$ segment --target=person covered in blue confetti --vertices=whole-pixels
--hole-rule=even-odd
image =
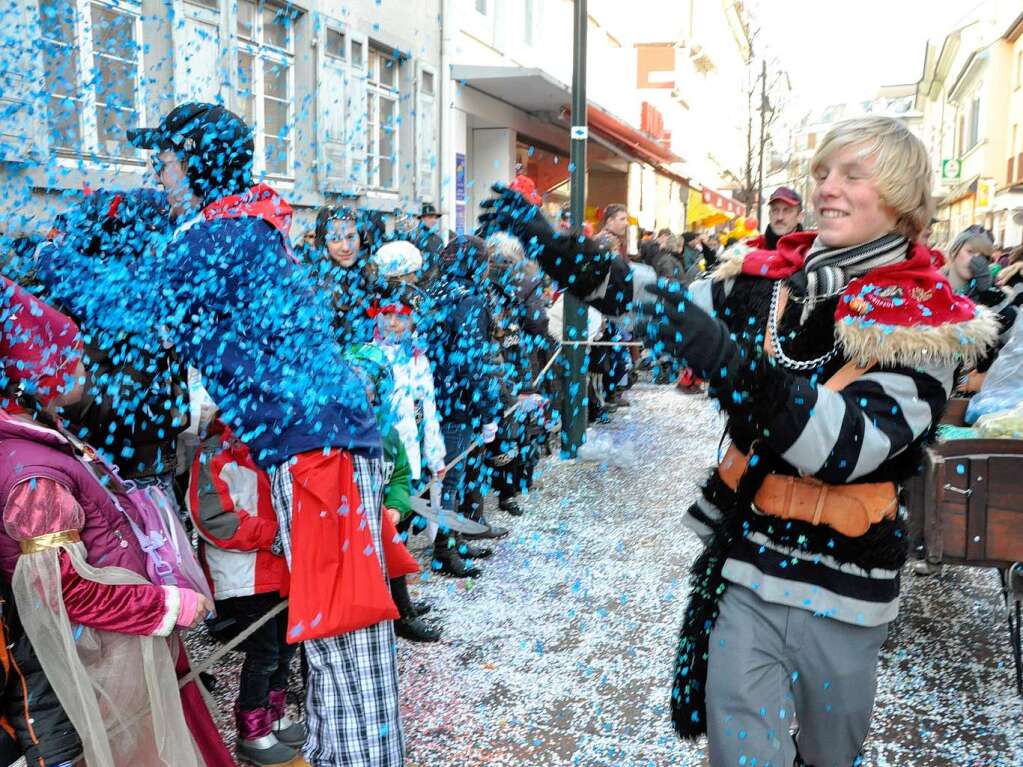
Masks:
[[[481,231],[508,230],[536,249],[544,270],[577,296],[611,315],[637,309],[646,343],[694,369],[724,411],[731,444],[684,519],[707,543],[692,568],[692,590],[680,637],[671,705],[676,732],[689,739],[707,733],[710,765],[859,765],[874,702],[879,650],[899,609],[899,572],[907,556],[908,533],[899,515],[898,486],[914,473],[948,399],[958,366],[973,364],[997,338],[997,323],[988,311],[955,294],[917,238],[931,217],[931,169],[926,148],[899,120],[873,116],[839,123],[824,138],[811,162],[819,230],[782,236],[775,251],[737,247],[723,257],[710,280],[697,281],[690,292],[673,283],[645,284],[612,254],[577,233],[555,234],[530,203],[506,188],[484,203]],[[795,740],[788,734],[795,719],[799,723]]]
[[[110,464],[62,426],[57,409],[76,400],[85,388],[80,331],[72,320],[4,278],[0,282],[3,329],[0,346],[0,440],[5,460],[0,463],[0,492],[3,526],[0,530],[0,571],[11,587],[25,633],[79,741],[80,752],[70,757],[100,767],[124,767],[135,764],[228,767],[233,763],[195,682],[178,685],[190,667],[178,632],[197,626],[212,607],[200,584],[160,554],[153,538],[170,536],[169,530],[146,515],[141,491],[121,481]],[[29,721],[28,739],[36,744],[36,760],[74,745],[55,712],[35,669],[30,690],[44,696],[22,702],[39,716],[34,728]]]
[[[446,450],[445,462],[450,466],[443,479],[442,502],[444,508],[458,512],[478,486],[482,455],[464,456],[480,434],[485,445],[496,439],[501,412],[500,393],[491,337],[492,319],[487,296],[488,256],[485,242],[477,237],[461,236],[450,241],[440,253],[440,275],[428,292],[433,305],[443,309],[430,318],[423,332],[429,343],[429,356],[434,365],[437,402]],[[442,529],[434,543],[433,569],[448,575],[467,578],[482,572],[470,561],[492,553],[490,549],[472,547],[460,541],[456,532]],[[480,511],[479,521],[487,526],[487,531],[473,536],[488,538],[508,536],[508,529],[488,524]]]
[[[272,188],[252,180],[253,137],[249,125],[229,110],[210,103],[185,103],[169,113],[157,128],[128,131],[132,145],[152,151],[153,164],[169,197],[187,209],[156,263],[156,302],[149,284],[137,289],[147,310],[156,313],[158,326],[180,357],[198,370],[223,419],[249,448],[254,461],[269,473],[283,547],[291,572],[288,641],[304,643],[308,665],[305,758],[314,767],[342,764],[387,767],[404,763],[404,737],[399,715],[397,673],[392,622],[397,613],[389,597],[381,543],[382,463],[380,434],[361,383],[341,358],[329,304],[292,254],[288,237],[292,209]]]

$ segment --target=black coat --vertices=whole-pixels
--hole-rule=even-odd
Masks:
[[[77,760],[83,753],[82,744],[41,667],[32,647],[22,628],[7,584],[0,586],[0,625],[7,648],[8,657],[4,677],[3,715],[13,731],[0,730],[0,763],[10,764],[23,754],[28,764],[56,765]]]

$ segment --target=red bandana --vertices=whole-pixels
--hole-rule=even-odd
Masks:
[[[406,315],[412,315],[412,307],[402,304],[381,304],[375,300],[367,310],[367,316],[370,318],[375,318],[380,315],[388,315],[393,314]]]
[[[836,310],[836,320],[863,324],[907,327],[918,326],[936,326],[948,323],[966,322],[975,318],[976,310],[973,302],[954,293],[946,278],[934,268],[934,254],[925,245],[913,244],[906,260],[876,269],[850,282]],[[803,267],[806,255],[818,235],[815,231],[794,232],[780,239],[777,250],[754,250],[743,257],[742,274],[775,280],[788,278]]]
[[[208,205],[203,209],[202,213],[206,221],[223,218],[258,217],[270,224],[280,233],[289,257],[297,262],[290,245],[290,228],[292,220],[292,208],[276,191],[266,184],[257,184],[245,193],[222,198]]]

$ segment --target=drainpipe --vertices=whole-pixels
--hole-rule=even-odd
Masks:
[[[455,16],[453,12],[453,0],[441,0],[440,25],[441,40],[440,53],[440,106],[438,122],[439,148],[438,168],[440,177],[439,208],[445,215],[448,230],[454,230],[454,203],[451,192],[454,174],[452,144],[452,95],[450,70],[451,66],[452,35]],[[446,233],[442,230],[441,235],[446,240]]]

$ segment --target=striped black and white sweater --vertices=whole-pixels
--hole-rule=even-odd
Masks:
[[[693,302],[725,323],[747,360],[736,377],[717,381],[710,391],[728,416],[727,435],[743,453],[755,446],[760,462],[740,488],[746,502],[726,487],[715,470],[705,482],[701,500],[687,511],[685,522],[707,540],[719,532],[714,546],[727,545],[727,558],[720,573],[726,581],[752,589],[765,600],[806,610],[851,624],[877,626],[892,620],[898,612],[899,572],[909,548],[901,519],[881,521],[858,538],[845,537],[828,527],[764,516],[750,506],[751,484],[768,472],[814,477],[829,484],[904,482],[918,469],[925,443],[930,439],[950,396],[959,360],[975,360],[998,334],[994,317],[981,311],[967,324],[932,327],[895,326],[887,336],[882,327],[864,321],[861,339],[834,320],[841,294],[817,301],[806,315],[795,293],[778,322],[777,337],[790,360],[813,360],[838,347],[836,355],[813,371],[799,372],[782,367],[762,353],[775,280],[742,274],[744,246],[724,255],[714,276],[689,287]],[[622,315],[656,277],[646,266],[629,267],[605,254],[594,240],[573,236],[556,238],[538,254],[542,267],[563,279],[568,271],[568,289],[606,315]],[[865,347],[883,361],[838,393],[822,385],[851,358],[863,356]],[[865,341],[857,350],[842,345]]]
[[[787,370],[766,361],[717,393],[728,416],[728,437],[745,453],[757,442],[757,453],[767,456],[765,469],[779,474],[809,476],[830,484],[891,481],[902,484],[918,467],[924,444],[933,432],[952,390],[956,364],[938,361],[928,366],[878,365],[838,393],[822,386],[846,361],[841,353],[817,370],[803,373]],[[905,559],[906,541],[899,521],[876,524],[867,535],[853,540],[827,528],[764,517],[752,509],[753,516],[729,550],[721,575],[728,581],[753,590],[766,601],[803,609],[850,624],[877,626],[891,621],[898,612],[899,570]],[[723,281],[703,280],[692,287],[693,298],[705,310],[714,312],[726,322],[739,343],[751,347],[763,343],[773,282],[764,279],[743,277]],[[813,359],[835,346],[834,315],[838,296],[817,305],[805,323],[800,322],[801,306],[791,301],[779,323],[779,335],[790,358]],[[737,499],[715,474],[705,484],[701,500],[687,512],[685,523],[706,539]],[[736,403],[731,395],[736,391],[746,392],[745,401]]]

